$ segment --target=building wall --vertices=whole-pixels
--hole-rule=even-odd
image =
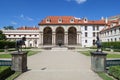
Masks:
[[[102,31],[101,33],[101,37],[103,42],[111,42],[120,41],[120,26],[116,26],[118,27],[114,27],[110,29]],[[116,30],[116,31],[115,32],[115,30]],[[111,31],[112,31],[112,32],[111,33]]]
[[[98,25],[84,25],[84,26],[81,26],[82,36],[82,47],[89,47],[93,46],[93,40],[96,40],[97,34],[98,33],[104,28],[104,26]],[[85,26],[86,26],[87,26],[87,30],[85,30]],[[93,32],[95,32],[95,36],[93,36]],[[97,26],[99,27],[99,30],[97,30]],[[85,36],[85,33],[87,33],[87,36]],[[94,31],[93,28],[93,27],[95,27]]]
[[[25,40],[26,47],[38,47],[39,46],[38,41],[39,43],[39,30],[2,30],[5,35],[6,35],[7,39],[7,40],[14,41],[20,40],[22,37],[26,37],[26,42]]]
[[[79,40],[80,45],[79,43],[79,45],[83,47],[89,47],[93,46],[93,40],[96,40],[97,33],[98,33],[106,26],[102,25],[60,25],[61,26],[57,25],[44,25],[40,26],[40,32],[43,33],[44,28],[47,26],[51,27],[53,33],[54,32],[55,32],[58,27],[63,27],[66,33],[67,31],[68,33],[68,29],[71,27],[75,27],[77,29],[77,33],[78,31],[80,35]],[[85,32],[87,32],[87,37],[85,37]],[[95,32],[95,36],[93,38],[93,32]],[[87,30],[85,30],[85,26],[87,26]],[[41,35],[40,38],[40,42],[42,43],[41,39]],[[93,26],[95,27],[95,30],[93,30]],[[99,30],[97,30],[97,26],[99,27]],[[86,41],[87,41],[87,42],[86,43]]]

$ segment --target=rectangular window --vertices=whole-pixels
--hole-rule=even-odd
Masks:
[[[109,35],[109,31],[107,31],[108,36]]]
[[[87,43],[87,40],[85,40],[85,43]]]
[[[114,33],[116,34],[116,29],[114,29]]]
[[[117,41],[116,37],[115,39],[115,43]]]
[[[99,26],[97,26],[97,30],[99,30]]]
[[[89,36],[88,35],[86,31],[85,33],[85,37]]]
[[[97,32],[97,36],[99,36],[99,32]]]
[[[120,32],[120,27],[119,29],[119,34]]]
[[[93,37],[95,37],[95,32],[93,32]]]
[[[113,42],[113,39],[111,37],[111,42]]]
[[[93,26],[93,31],[95,31],[95,26]]]
[[[85,26],[85,30],[87,30],[87,26]]]
[[[111,36],[112,34],[112,29],[111,31]]]

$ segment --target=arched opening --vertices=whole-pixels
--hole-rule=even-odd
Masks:
[[[56,30],[56,45],[59,45],[60,42],[63,46],[64,44],[64,29],[62,27],[58,27]]]
[[[77,33],[76,28],[72,27],[71,26],[68,30],[68,45],[76,45],[77,43]]]
[[[47,27],[45,28],[43,34],[44,32],[43,37],[43,45],[52,45],[52,29],[49,27]]]

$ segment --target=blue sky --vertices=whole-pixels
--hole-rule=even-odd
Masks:
[[[120,0],[0,0],[0,28],[4,27],[5,26],[11,25],[17,28],[17,27],[24,26],[38,26],[38,24],[41,20],[47,16],[71,16],[80,17],[78,18],[86,17],[91,20],[93,20],[100,19],[103,15],[103,17],[107,17],[111,16],[118,15],[120,14]]]

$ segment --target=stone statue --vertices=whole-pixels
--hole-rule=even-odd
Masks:
[[[102,52],[102,44],[98,36],[96,37],[97,39],[96,43],[97,47],[97,52],[100,51]]]
[[[16,43],[16,48],[18,52],[22,51],[22,45],[25,45],[26,37],[22,37],[22,39],[21,40],[17,40]]]

